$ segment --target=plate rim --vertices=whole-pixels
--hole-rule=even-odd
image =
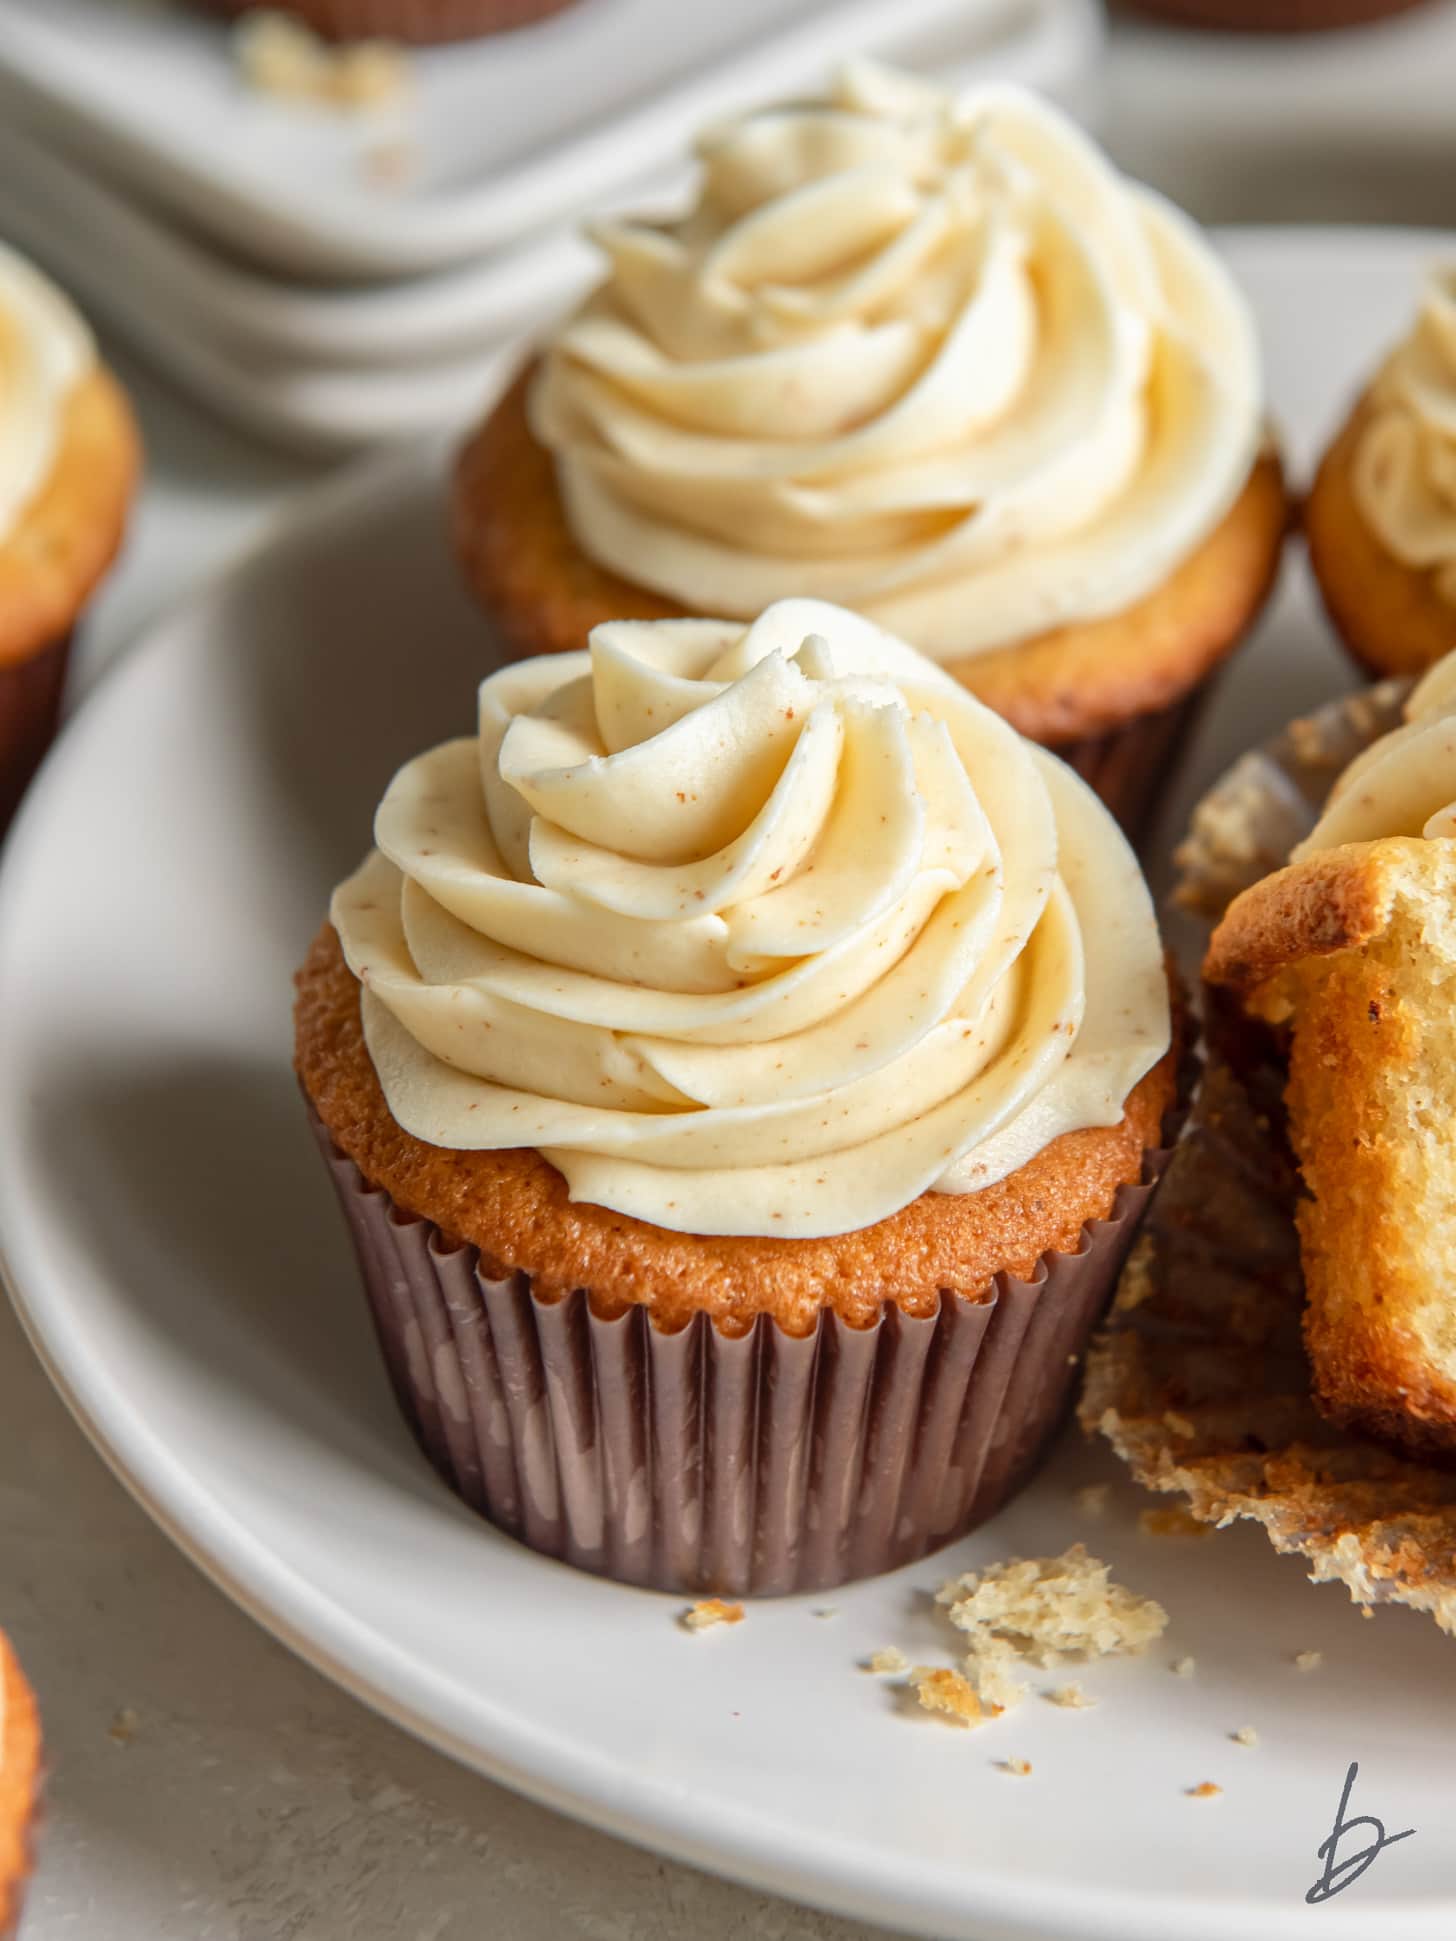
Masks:
[[[230,1600],[312,1666],[375,1711],[473,1770],[574,1819],[709,1872],[813,1906],[891,1927],[932,1922],[945,1935],[1065,1936],[1072,1941],[1219,1941],[1231,1931],[1259,1932],[1270,1941],[1309,1934],[1305,1911],[1247,1899],[1202,1904],[1162,1893],[1129,1899],[1126,1888],[1088,1900],[1084,1888],[994,1875],[970,1903],[965,1874],[917,1865],[914,1906],[886,1863],[848,1864],[845,1852],[745,1813],[738,1803],[719,1807],[711,1840],[662,1783],[604,1770],[601,1755],[530,1735],[510,1716],[498,1715],[493,1746],[460,1737],[414,1701],[446,1682],[417,1665],[403,1676],[409,1696],[385,1680],[392,1654],[402,1674],[409,1655],[305,1579],[192,1480],[143,1416],[111,1387],[66,1318],[66,1294],[31,1286],[15,1261],[25,1250],[26,1211],[16,1198],[9,1141],[0,1138],[0,1279],[35,1353],[74,1419],[124,1487],[170,1539]],[[169,652],[176,632],[218,606],[246,595],[248,581],[282,558],[312,550],[316,540],[378,499],[388,500],[437,463],[450,442],[435,436],[294,493],[228,565],[203,585],[181,592],[143,626],[130,650],[112,662],[59,737],[0,852],[0,988],[7,973],[10,904],[26,860],[43,842],[50,801],[66,788],[92,716],[103,717],[111,688],[140,678],[151,662]],[[1456,230],[1281,225],[1213,231],[1236,258],[1314,245],[1327,252],[1371,250],[1406,259],[1418,248],[1456,248]],[[1343,1941],[1371,1932],[1373,1922],[1409,1941],[1448,1935],[1456,1894],[1439,1900],[1391,1902],[1365,1896],[1357,1910],[1326,1909],[1320,1926]],[[9,1029],[0,1004],[0,1054]]]

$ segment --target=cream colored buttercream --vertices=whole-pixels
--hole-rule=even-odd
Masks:
[[[1414,688],[1404,708],[1405,723],[1370,745],[1346,768],[1331,791],[1324,813],[1308,837],[1292,853],[1293,861],[1347,843],[1405,836],[1456,837],[1456,657],[1455,653],[1436,663]]]
[[[1456,274],[1455,270],[1430,277],[1412,333],[1390,354],[1371,389],[1368,412],[1355,449],[1351,479],[1358,506],[1386,549],[1406,566],[1432,571],[1439,596],[1456,606]]]
[[[754,113],[703,139],[701,199],[680,223],[608,223],[595,233],[610,262],[606,282],[552,340],[529,400],[534,433],[554,454],[566,513],[576,540],[596,562],[693,610],[750,617],[783,596],[816,595],[851,605],[940,661],[1006,645],[1065,623],[1117,613],[1153,590],[1218,526],[1244,486],[1261,442],[1261,377],[1252,320],[1231,279],[1192,223],[1127,179],[1055,108],[1016,88],[985,85],[957,98],[884,68],[855,64],[826,103]]]
[[[928,1189],[966,1193],[1004,1176],[1066,1130],[1117,1123],[1130,1090],[1168,1047],[1170,1014],[1157,929],[1139,867],[1109,812],[1061,761],[1028,743],[921,656],[857,616],[821,602],[786,600],[754,622],[611,623],[594,630],[589,651],[508,666],[481,686],[478,735],[437,747],[399,771],[375,818],[376,850],[334,896],[331,915],[362,991],[367,1044],[395,1119],[414,1136],[450,1149],[537,1148],[564,1173],[573,1196],[687,1232],[809,1236],[853,1230],[887,1216]]]
[[[418,1138],[457,1149],[533,1145],[562,1170],[574,1195],[688,1233],[825,1234],[868,1226],[928,1190],[973,1193],[1074,1128],[1117,1124],[1130,1091],[1169,1045],[1169,1003],[1157,928],[1138,865],[1109,812],[1063,762],[1025,741],[928,661],[858,616],[813,600],[785,600],[754,621],[621,621],[595,629],[588,652],[524,661],[482,683],[479,736],[434,748],[394,777],[375,822],[376,852],[335,894],[331,914],[362,992],[365,1033],[393,1117]]]
[[[61,437],[65,406],[73,389],[94,362],[94,344],[86,324],[62,293],[19,255],[0,242],[0,545],[4,542],[29,503],[44,486],[52,470]]]

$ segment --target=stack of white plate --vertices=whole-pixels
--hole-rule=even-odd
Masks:
[[[489,390],[519,337],[567,305],[592,277],[594,254],[578,235],[582,217],[628,206],[667,204],[685,188],[690,137],[706,122],[760,100],[818,89],[841,58],[865,52],[960,81],[994,74],[1040,87],[1085,113],[1100,50],[1101,8],[1092,0],[586,0],[532,28],[410,56],[408,95],[376,112],[347,114],[255,92],[243,83],[227,29],[183,9],[100,0],[0,0],[0,234],[50,268],[86,305],[200,398],[260,434],[288,444],[342,450],[460,422]]]

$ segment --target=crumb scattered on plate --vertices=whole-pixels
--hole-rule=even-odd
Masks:
[[[939,1713],[968,1726],[979,1725],[988,1715],[993,1717],[1000,1708],[993,1707],[988,1713],[970,1682],[960,1672],[944,1667],[915,1666],[910,1673],[909,1681],[921,1706],[928,1711]]]
[[[812,1616],[818,1619],[831,1619],[837,1616],[837,1611],[831,1607],[825,1607],[813,1610]]]
[[[135,1736],[139,1723],[139,1716],[135,1709],[128,1706],[117,1710],[108,1729],[108,1737],[117,1745],[128,1745]]]
[[[1018,1559],[950,1580],[937,1592],[937,1601],[968,1640],[964,1669],[981,1694],[1004,1707],[1022,1698],[1026,1686],[1010,1678],[1010,1667],[1019,1660],[1046,1668],[1069,1659],[1089,1660],[1116,1653],[1141,1651],[1163,1633],[1168,1617],[1160,1605],[1110,1581],[1109,1568],[1078,1543],[1056,1558]]]
[[[697,1602],[680,1614],[679,1621],[685,1629],[695,1632],[721,1625],[733,1625],[741,1622],[745,1616],[742,1604],[728,1603],[716,1597]]]
[[[1187,1789],[1187,1795],[1192,1798],[1207,1799],[1219,1796],[1223,1791],[1222,1787],[1211,1781],[1205,1781]]]
[[[1322,1663],[1322,1652],[1316,1649],[1308,1649],[1296,1654],[1293,1661],[1297,1670],[1304,1673],[1310,1672],[1320,1667]]]
[[[1171,1662],[1170,1668],[1175,1676],[1186,1678],[1193,1676],[1196,1666],[1196,1660],[1190,1655],[1185,1655]]]
[[[248,87],[278,98],[307,102],[344,110],[368,110],[399,103],[409,91],[409,67],[403,51],[386,41],[368,40],[337,46],[325,42],[302,22],[282,13],[261,9],[244,15],[234,30],[233,45],[239,72]]]
[[[1139,1516],[1139,1527],[1145,1533],[1156,1536],[1183,1536],[1205,1538],[1212,1534],[1213,1526],[1199,1521],[1183,1508],[1175,1506],[1162,1506],[1142,1509]]]
[[[1259,1736],[1256,1730],[1251,1726],[1246,1725],[1237,1729],[1230,1734],[1231,1740],[1238,1745],[1251,1748],[1257,1746],[1259,1742]]]
[[[1075,1500],[1080,1510],[1087,1514],[1100,1515],[1105,1509],[1110,1492],[1110,1485],[1105,1482],[1083,1486],[1076,1491]]]
[[[894,1674],[906,1671],[909,1667],[909,1660],[898,1647],[891,1646],[882,1648],[873,1653],[866,1662],[866,1669],[875,1674]]]
[[[1009,1758],[1000,1762],[1002,1770],[1016,1776],[1031,1776],[1033,1769],[1031,1762],[1023,1758]]]
[[[1090,1709],[1096,1704],[1096,1700],[1089,1696],[1079,1684],[1072,1682],[1065,1685],[1049,1689],[1044,1695],[1050,1702],[1064,1709]]]

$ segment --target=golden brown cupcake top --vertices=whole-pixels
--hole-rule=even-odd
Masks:
[[[1157,588],[1219,527],[1246,483],[1260,448],[1261,376],[1252,320],[1230,277],[1189,221],[1119,173],[1059,111],[1019,89],[988,85],[955,97],[906,76],[856,63],[825,102],[753,113],[703,139],[700,200],[681,222],[607,224],[596,233],[610,260],[607,281],[555,337],[530,397],[533,433],[553,454],[573,539],[598,565],[691,611],[749,617],[783,596],[812,594],[854,606],[939,660],[960,659],[1128,609]]]
[[[377,849],[335,896],[331,916],[360,983],[369,1049],[396,1121],[421,1140],[454,1151],[536,1148],[565,1176],[573,1196],[679,1232],[807,1238],[870,1226],[927,1192],[967,1195],[1007,1176],[1065,1132],[1119,1122],[1129,1093],[1169,1046],[1168,1001],[1157,928],[1139,868],[1109,813],[1062,762],[1026,742],[931,663],[860,617],[818,601],[784,601],[746,628],[733,621],[618,622],[595,629],[589,652],[508,666],[481,687],[479,735],[429,751],[395,777],[375,821]]]

